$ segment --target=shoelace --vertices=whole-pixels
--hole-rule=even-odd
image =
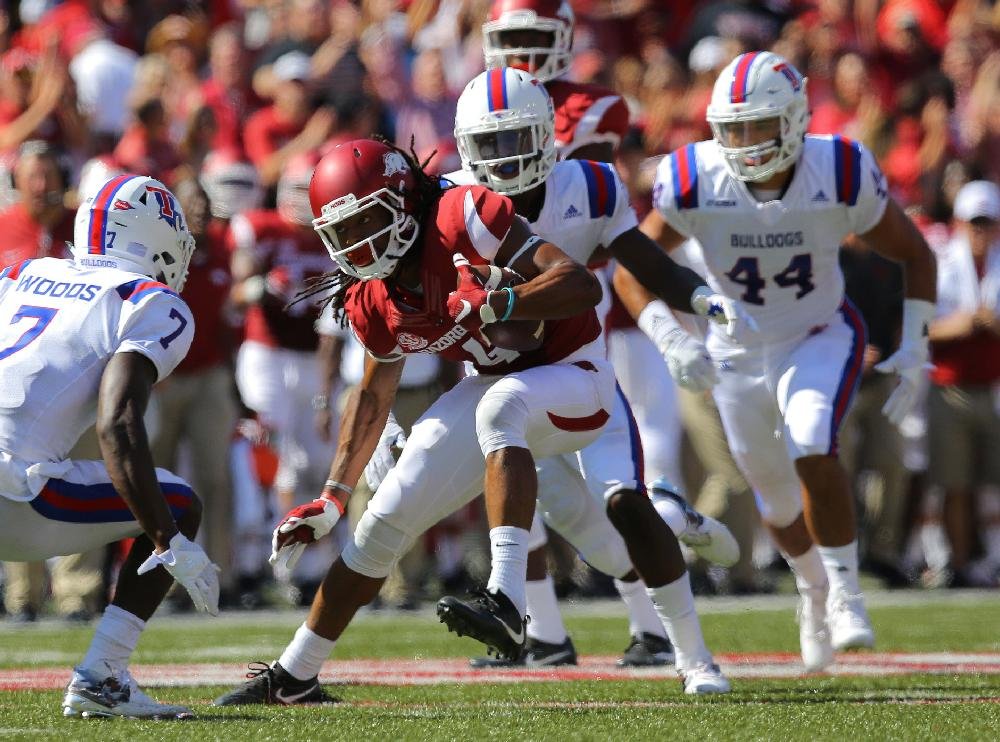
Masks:
[[[261,662],[250,662],[248,665],[248,671],[245,675],[247,680],[253,680],[272,672],[272,668],[269,664]]]

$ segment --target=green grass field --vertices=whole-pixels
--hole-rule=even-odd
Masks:
[[[0,737],[7,739],[181,740],[474,739],[618,739],[907,740],[1000,739],[1000,673],[954,672],[935,674],[734,679],[734,693],[722,698],[686,698],[674,678],[653,678],[471,684],[393,685],[358,683],[328,688],[343,701],[336,706],[305,708],[248,707],[219,709],[207,705],[225,686],[148,688],[153,696],[194,706],[198,719],[181,722],[62,719],[59,690],[0,690]],[[879,652],[1000,653],[1000,596],[985,594],[907,594],[902,600],[888,595],[873,600],[872,616],[879,634]],[[230,614],[218,619],[167,617],[152,621],[133,660],[138,664],[242,663],[276,658],[303,614],[271,612],[262,614]],[[448,634],[429,611],[412,615],[372,614],[360,616],[333,652],[335,660],[460,658],[479,652],[477,643]],[[773,599],[780,609],[766,609],[769,601],[716,601],[700,603],[707,641],[717,654],[797,652],[797,633],[788,599]],[[44,621],[36,626],[5,630],[0,636],[0,667],[5,678],[17,677],[17,668],[52,668],[65,676],[86,647],[92,629]],[[627,624],[612,604],[568,608],[567,624],[582,655],[616,655],[627,641]]]

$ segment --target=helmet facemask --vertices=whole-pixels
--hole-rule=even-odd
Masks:
[[[456,127],[456,139],[464,167],[470,169],[478,182],[496,192],[511,195],[522,193],[536,187],[545,181],[556,161],[553,123],[547,112],[511,109],[491,115],[480,125]]]
[[[572,28],[564,21],[556,19],[540,18],[533,12],[524,11],[506,14],[501,20],[486,22],[483,26],[483,49],[487,68],[510,67],[527,71],[543,83],[559,77],[568,72],[571,65]],[[550,35],[550,45],[508,45],[503,34],[532,31]],[[513,61],[528,59],[527,65]]]
[[[399,262],[416,240],[418,233],[417,222],[404,210],[404,197],[386,187],[358,199],[351,193],[325,205],[320,216],[312,221],[313,228],[319,234],[331,257],[344,273],[361,280],[382,279],[391,275]],[[389,212],[389,224],[371,234],[348,245],[342,244],[336,228],[338,224],[369,209],[383,209]],[[380,246],[380,241],[385,241],[384,249]]]

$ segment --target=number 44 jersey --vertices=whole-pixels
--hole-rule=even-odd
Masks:
[[[752,333],[744,340],[749,344],[770,343],[794,338],[828,322],[843,302],[844,280],[838,264],[839,245],[847,234],[868,232],[882,219],[888,196],[884,177],[870,152],[861,145],[839,136],[807,136],[792,179],[780,200],[758,202],[744,183],[731,176],[713,139],[689,145],[665,157],[658,165],[652,203],[668,224],[681,234],[699,241],[708,273],[705,277],[714,290],[741,301],[759,324],[760,333]],[[724,334],[713,328],[716,343],[725,344]]]
[[[194,320],[185,302],[165,285],[144,276],[111,268],[89,268],[70,260],[46,258],[21,262],[0,271],[0,456],[6,452],[28,462],[58,461],[64,459],[79,437],[95,422],[99,387],[104,370],[114,353],[137,352],[147,357],[156,367],[158,380],[164,379],[186,355],[194,334]]]

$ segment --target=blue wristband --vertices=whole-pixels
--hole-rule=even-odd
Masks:
[[[497,321],[501,322],[506,321],[511,317],[515,301],[515,295],[513,289],[508,286],[501,290],[508,292],[508,303],[505,311],[501,318]]]

